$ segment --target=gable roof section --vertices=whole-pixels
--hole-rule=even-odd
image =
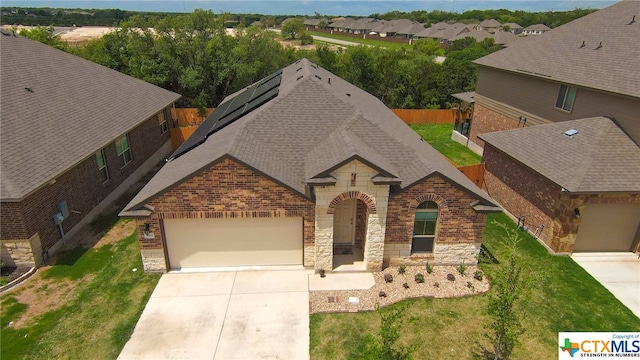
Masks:
[[[640,97],[640,46],[638,46],[638,34],[640,34],[640,1],[626,0],[580,18],[547,32],[541,36],[532,36],[510,44],[507,48],[491,54],[474,61],[480,65],[540,78],[635,97]],[[632,22],[633,14],[637,20]]]
[[[312,185],[338,166],[351,159],[360,159],[381,173],[385,179],[399,184],[402,190],[431,175],[438,173],[472,194],[484,204],[493,206],[492,200],[415,133],[378,99],[307,60],[303,59],[283,69],[280,88],[277,96],[209,137],[202,143],[184,154],[169,161],[161,169],[125,208],[122,215],[139,209],[156,197],[205,170],[222,159],[230,158],[249,167],[297,193],[309,198],[308,185]],[[232,101],[233,94],[222,103]]]
[[[0,136],[1,187],[0,194],[3,201],[18,201],[64,172],[135,127],[178,99],[179,95],[59,50],[23,37],[1,34],[0,39],[0,78],[1,82],[0,113],[2,130]]]
[[[611,119],[604,117],[596,117],[555,123],[484,134],[480,135],[481,139],[571,192],[640,192],[640,149]],[[578,130],[577,134],[572,137],[563,134],[570,129]]]

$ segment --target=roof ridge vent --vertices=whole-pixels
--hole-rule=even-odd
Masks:
[[[564,135],[570,138],[573,138],[577,133],[578,135],[578,131],[574,129],[571,129],[564,132]]]

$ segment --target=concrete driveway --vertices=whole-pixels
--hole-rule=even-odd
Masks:
[[[192,273],[172,273],[163,275],[142,314],[130,339],[117,359],[309,359],[309,275],[314,272],[310,270],[288,270],[284,271],[259,271]]]
[[[637,316],[640,317],[640,259],[637,254],[629,252],[627,253],[574,253],[572,256],[573,260],[582,267],[605,287]]]

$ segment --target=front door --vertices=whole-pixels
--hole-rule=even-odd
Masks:
[[[351,245],[354,243],[355,231],[355,226],[356,208],[357,200],[353,198],[344,200],[338,207],[337,205],[334,215],[334,234],[333,238],[334,244],[344,244]]]

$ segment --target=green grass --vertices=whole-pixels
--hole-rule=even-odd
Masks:
[[[93,249],[76,249],[62,255],[59,261],[54,265],[41,271],[41,277],[46,283],[38,291],[38,295],[46,298],[48,288],[71,281],[74,285],[72,292],[58,307],[39,316],[21,328],[6,327],[8,323],[16,319],[27,310],[28,306],[17,301],[20,289],[2,297],[1,329],[2,345],[0,357],[4,359],[115,359],[130,336],[137,321],[160,277],[158,274],[148,274],[143,272],[136,233],[131,235],[113,244],[109,244]]]
[[[464,166],[477,164],[481,163],[482,157],[475,153],[463,145],[452,140],[451,136],[453,129],[453,124],[436,124],[434,125],[409,125],[413,130],[421,136],[434,148],[458,166]]]
[[[523,323],[527,331],[521,338],[522,344],[515,349],[513,359],[557,359],[557,332],[562,331],[637,331],[640,327],[639,319],[569,257],[550,255],[543,246],[530,236],[524,234],[518,250],[521,256],[525,275],[542,277],[535,282],[529,300],[523,307]],[[486,295],[449,299],[419,299],[405,300],[409,307],[402,321],[400,343],[404,345],[417,345],[414,359],[477,359],[481,346],[489,345],[484,337],[484,326],[489,320],[485,313],[488,299]],[[312,359],[348,359],[348,350],[362,343],[366,334],[375,334],[379,327],[379,316],[375,312],[365,313],[315,314],[310,317],[310,353]],[[514,223],[504,214],[489,215],[483,243],[498,261],[504,258],[507,250],[503,240],[505,232],[498,224],[515,227]],[[481,264],[482,269],[489,278],[500,268],[500,264]]]
[[[306,31],[311,35],[340,40],[352,42],[364,45],[368,45],[378,47],[382,47],[391,49],[395,49],[410,48],[411,45],[400,43],[383,41],[379,40],[357,38],[343,35],[335,34],[330,34],[322,32],[310,31]]]

